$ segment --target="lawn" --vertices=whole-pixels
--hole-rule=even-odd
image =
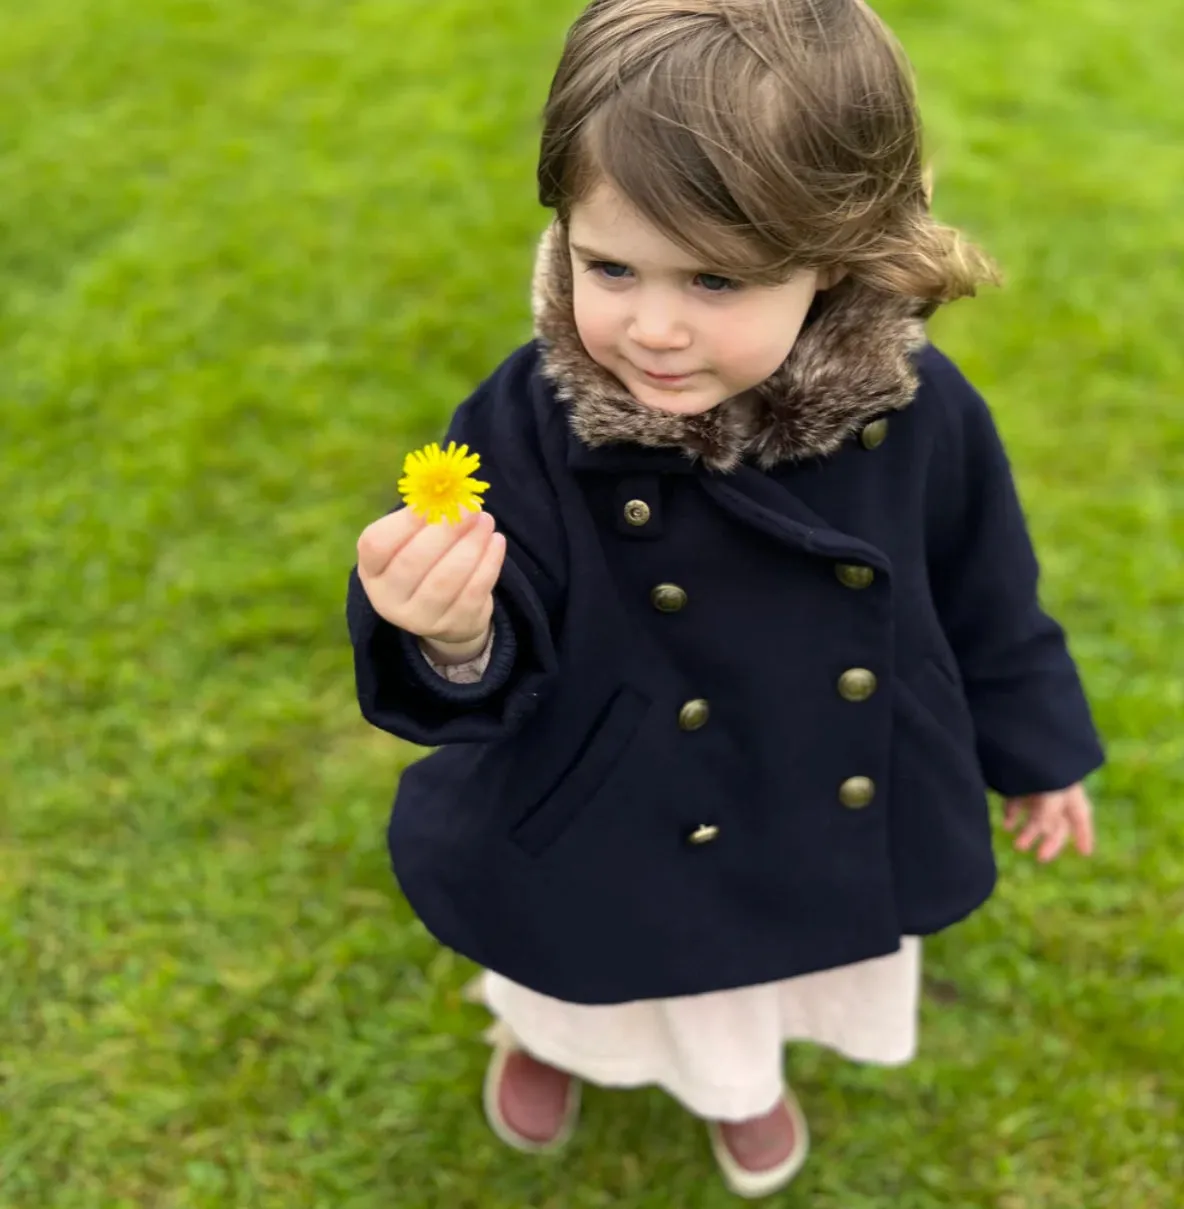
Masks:
[[[382,831],[397,768],[418,753],[368,729],[357,716],[342,601],[357,531],[389,505],[401,459],[528,330],[529,251],[543,220],[531,191],[536,116],[572,4],[518,0],[0,0],[0,734],[0,1209],[720,1209],[733,1203],[715,1178],[701,1128],[657,1092],[591,1093],[579,1141],[564,1161],[534,1162],[500,1149],[479,1117],[483,1014],[459,996],[470,967],[435,945],[391,886]],[[776,1205],[817,1209],[1172,1209],[1184,1196],[1184,417],[1179,301],[1184,271],[1184,110],[1178,101],[1184,8],[1157,0],[884,0],[917,65],[932,133],[939,211],[983,240],[1008,269],[1008,288],[940,316],[934,331],[996,405],[1045,562],[1047,601],[1069,626],[1112,757],[1095,783],[1101,852],[1044,869],[1006,853],[1001,893],[977,917],[929,943],[922,1057],[904,1071],[859,1070],[814,1050],[790,1058],[818,1142],[812,1164]]]

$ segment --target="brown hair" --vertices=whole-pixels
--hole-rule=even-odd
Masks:
[[[862,0],[594,0],[571,28],[547,101],[538,172],[540,201],[566,223],[572,208],[602,180],[610,181],[653,225],[712,269],[752,281],[782,281],[798,267],[842,268],[872,287],[902,295],[946,302],[970,294],[996,274],[988,258],[930,215],[929,190],[921,153],[921,130],[910,68],[894,36]]]

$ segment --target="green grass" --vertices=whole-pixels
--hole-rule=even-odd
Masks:
[[[401,458],[526,331],[530,248],[542,219],[531,193],[536,115],[572,3],[381,0],[0,0],[0,790],[0,1205],[5,1209],[523,1209],[719,1209],[731,1203],[712,1171],[701,1128],[657,1092],[590,1094],[580,1140],[563,1162],[531,1162],[500,1149],[479,1118],[483,1014],[459,1000],[468,966],[436,948],[390,885],[382,829],[396,769],[416,754],[368,730],[357,716],[341,603],[356,532],[388,505]],[[1184,1189],[1184,849],[1179,818],[1184,786],[1184,416],[1178,286],[1184,274],[1184,113],[1177,100],[1184,11],[1161,0],[894,0],[883,4],[918,64],[937,159],[939,210],[983,239],[1010,271],[1009,289],[941,316],[937,333],[992,398],[1009,441],[1047,569],[1047,599],[1070,627],[1113,758],[1096,783],[1101,854],[1043,869],[1006,854],[1002,891],[982,914],[930,943],[922,1057],[904,1072],[863,1071],[811,1050],[790,1059],[818,1140],[813,1163],[777,1205],[832,1209],[1170,1209]]]

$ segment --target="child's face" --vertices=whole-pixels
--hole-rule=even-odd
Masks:
[[[707,272],[638,213],[611,186],[604,184],[571,211],[569,233],[574,285],[574,315],[580,338],[590,357],[620,380],[639,403],[656,410],[686,415],[702,413],[764,381],[781,365],[794,345],[819,284],[817,272],[803,269],[783,285],[761,286],[739,284]]]

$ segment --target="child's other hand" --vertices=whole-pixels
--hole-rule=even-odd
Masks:
[[[445,523],[429,525],[405,507],[374,522],[362,533],[357,546],[359,579],[376,611],[388,622],[423,638],[451,647],[481,646],[487,633],[493,609],[492,591],[500,575],[506,550],[505,538],[495,531],[494,517],[484,512],[469,514],[458,524]]]
[[[1058,856],[1071,837],[1081,855],[1092,855],[1094,848],[1093,812],[1089,797],[1080,783],[1063,790],[1008,799],[1005,804],[1004,823],[1006,830],[1013,831],[1023,822],[1023,826],[1014,846],[1018,851],[1028,851],[1037,840],[1042,840],[1036,856],[1042,862],[1049,862]]]

